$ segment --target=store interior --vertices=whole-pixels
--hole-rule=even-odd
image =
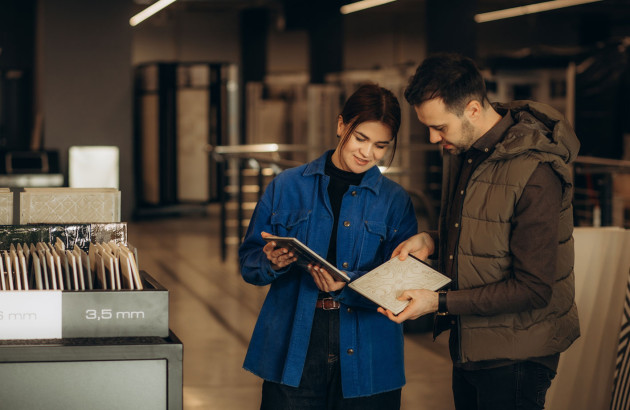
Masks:
[[[3,0],[0,4],[0,186],[16,193],[28,187],[73,188],[113,188],[120,191],[116,221],[127,224],[127,240],[137,248],[137,265],[169,291],[168,328],[183,344],[182,401],[184,409],[259,409],[261,380],[240,368],[266,289],[245,284],[239,273],[237,250],[254,206],[270,180],[284,169],[308,162],[336,145],[336,122],[343,101],[363,82],[370,81],[392,90],[401,101],[402,121],[395,160],[382,172],[402,185],[412,197],[420,229],[436,229],[441,185],[441,157],[402,95],[410,76],[427,55],[440,51],[458,52],[475,59],[484,75],[491,102],[529,99],[547,103],[563,113],[575,129],[582,147],[573,167],[575,185],[574,218],[582,259],[584,268],[616,273],[601,277],[581,298],[582,344],[575,349],[590,378],[597,376],[604,391],[613,390],[616,349],[627,281],[630,216],[630,0],[601,0],[547,10],[528,9],[539,0],[400,0],[348,14],[340,11],[350,0],[178,0],[133,27],[130,18],[150,6],[154,0],[113,0],[94,2],[71,0]],[[430,319],[424,318],[405,324],[406,383],[401,409],[453,409],[447,334],[432,340]],[[588,390],[588,379],[558,377],[556,390],[547,394],[553,410],[609,408],[610,396],[594,390],[577,402],[565,398]],[[606,323],[597,322],[594,300],[610,300]],[[490,12],[516,8],[514,16],[485,21]],[[586,349],[599,348],[598,363],[582,362]],[[595,245],[588,247],[600,230],[611,233]],[[563,373],[579,372],[568,365]],[[14,211],[13,224],[21,223]]]

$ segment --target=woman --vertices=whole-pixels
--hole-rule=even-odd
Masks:
[[[256,325],[243,367],[264,379],[261,409],[380,409],[399,409],[401,388],[405,382],[403,363],[403,329],[377,312],[377,306],[345,286],[345,282],[336,282],[328,272],[316,266],[307,270],[291,264],[296,258],[285,249],[276,249],[273,242],[267,244],[262,238],[271,235],[295,237],[354,279],[388,260],[397,245],[417,232],[417,225],[411,200],[402,187],[383,176],[376,165],[391,147],[393,158],[400,121],[400,109],[397,99],[390,91],[373,84],[361,86],[348,100],[339,116],[337,130],[340,140],[336,149],[305,165],[282,172],[270,183],[255,210],[239,253],[242,277],[249,283],[261,286],[271,284]]]

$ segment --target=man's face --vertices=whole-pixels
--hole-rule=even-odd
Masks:
[[[445,150],[455,155],[468,150],[476,140],[476,130],[467,117],[465,112],[461,117],[447,110],[442,98],[434,98],[414,107],[420,122],[427,126],[429,129],[430,142],[438,144]]]

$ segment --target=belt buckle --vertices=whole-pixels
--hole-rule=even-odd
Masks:
[[[322,309],[325,310],[335,310],[339,309],[339,305],[337,301],[336,301],[332,298],[325,298],[320,300],[322,300]]]

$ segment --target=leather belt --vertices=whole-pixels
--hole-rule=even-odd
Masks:
[[[326,310],[338,310],[340,307],[340,303],[337,301],[331,298],[325,298],[323,299],[318,299],[316,303],[316,308],[320,308]]]

